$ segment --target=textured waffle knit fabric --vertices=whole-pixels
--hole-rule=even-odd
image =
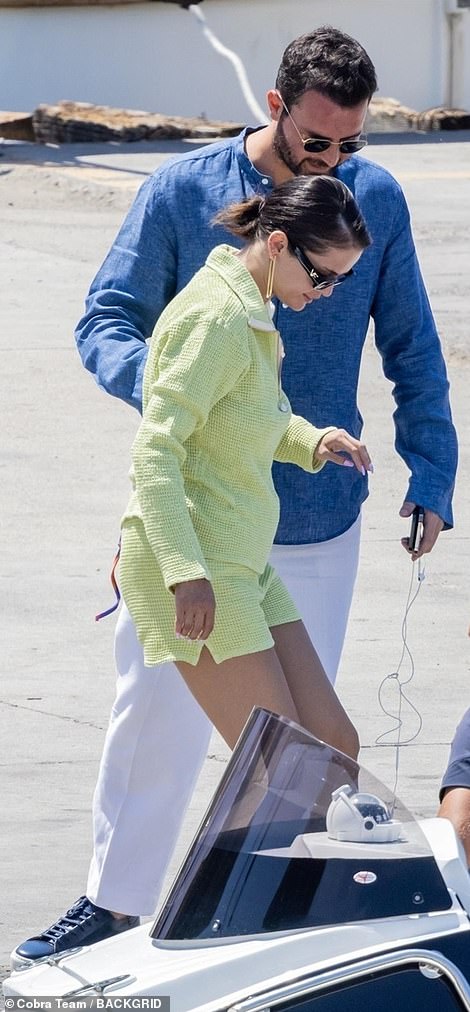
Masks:
[[[151,665],[170,659],[196,661],[203,646],[163,635],[158,626],[159,607],[175,609],[171,589],[175,584],[200,578],[211,580],[211,565],[219,575],[224,564],[241,567],[260,578],[265,569],[279,518],[279,505],[271,475],[272,459],[294,463],[311,472],[321,469],[312,463],[316,446],[330,428],[318,429],[305,420],[293,415],[280,383],[281,341],[256,283],[229,245],[216,246],[199,272],[165,309],[154,331],[144,377],[144,416],[133,447],[131,475],[134,491],[124,516],[120,571],[121,588],[144,650],[145,663]],[[253,649],[247,641],[246,653]]]

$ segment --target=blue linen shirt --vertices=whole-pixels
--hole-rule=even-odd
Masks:
[[[319,300],[298,313],[277,304],[275,320],[285,346],[282,383],[294,410],[321,428],[334,424],[359,437],[363,424],[356,400],[361,357],[370,317],[374,318],[375,338],[386,377],[394,383],[396,448],[412,473],[405,497],[438,514],[448,527],[453,524],[451,503],[457,460],[456,435],[451,419],[445,363],[414,248],[407,206],[399,184],[385,169],[356,154],[334,172],[354,193],[373,239],[354,270],[354,276],[334,291],[332,298]],[[147,352],[146,341],[164,307],[195,273],[216,243],[235,241],[223,228],[210,224],[217,211],[228,204],[272,189],[272,179],[259,173],[245,154],[246,129],[239,135],[169,160],[145,181],[92,285],[75,335],[82,360],[103,389],[141,410],[142,378]],[[276,464],[273,471],[281,508],[276,543],[307,544],[332,539],[353,524],[367,495],[367,481],[354,468],[326,467],[320,475],[309,475],[292,465]]]

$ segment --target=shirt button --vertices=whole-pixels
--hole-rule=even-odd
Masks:
[[[266,186],[269,184],[269,179],[265,177],[263,178],[262,179],[262,184]]]

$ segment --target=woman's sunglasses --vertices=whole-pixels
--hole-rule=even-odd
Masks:
[[[285,111],[289,117],[301,141],[306,152],[311,153],[321,153],[326,151],[332,146],[337,146],[340,152],[344,154],[352,154],[357,152],[364,148],[367,144],[367,138],[364,134],[352,140],[334,141],[323,138],[303,138],[295,122],[280,93],[278,93]]]
[[[327,275],[323,274],[314,268],[312,264],[300,247],[291,247],[292,252],[308,275],[312,283],[313,288],[317,290],[323,290],[327,288],[338,286],[354,273],[352,267],[347,273],[334,275]]]

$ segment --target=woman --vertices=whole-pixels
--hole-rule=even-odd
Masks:
[[[372,466],[364,444],[337,428],[318,429],[293,414],[281,386],[282,343],[272,321],[272,295],[297,312],[316,299],[332,296],[333,288],[349,276],[370,239],[354,199],[344,184],[330,177],[300,177],[285,182],[265,198],[256,197],[222,211],[215,220],[247,243],[241,251],[225,244],[215,248],[200,271],[166,308],[155,327],[144,378],[144,415],[133,449],[133,494],[122,523],[121,582],[124,601],[149,666],[173,659],[202,708],[232,748],[253,706],[263,706],[300,723],[317,736],[354,757],[358,751],[357,736],[325,674],[291,598],[267,561],[278,521],[278,502],[271,479],[272,459],[295,463],[314,474],[328,461],[365,472]]]

